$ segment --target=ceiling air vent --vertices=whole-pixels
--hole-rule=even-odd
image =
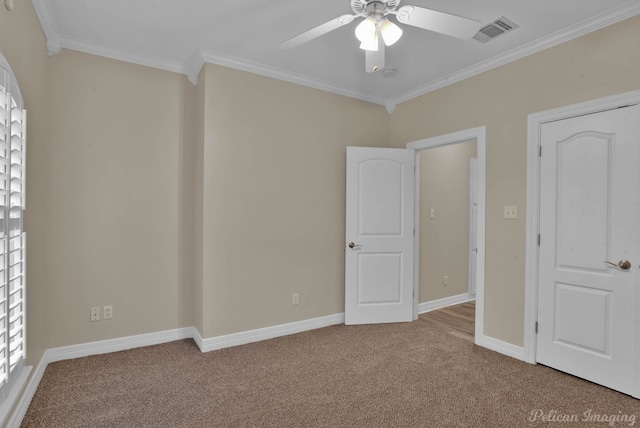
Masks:
[[[497,19],[481,28],[478,32],[473,38],[478,41],[482,43],[486,43],[491,40],[499,36],[515,29],[519,27],[519,26],[503,16]]]

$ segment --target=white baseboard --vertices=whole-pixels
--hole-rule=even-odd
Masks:
[[[165,343],[189,338],[193,338],[194,331],[194,327],[188,327],[177,329],[164,331],[99,341],[50,349],[45,352],[43,358],[48,363],[94,355],[102,354]]]
[[[467,293],[456,295],[444,298],[426,302],[418,304],[418,310],[419,314],[420,314],[450,306],[470,301],[475,300],[475,296],[472,296]]]
[[[14,381],[12,381],[9,392],[4,399],[0,407],[0,426],[11,426],[11,417],[10,413],[12,409],[17,408],[17,403],[19,403],[21,395],[28,383],[29,375],[33,368],[32,366],[25,366],[22,370],[18,378]]]
[[[284,324],[237,333],[205,339],[195,339],[199,346],[202,352],[206,352],[229,347],[260,341],[301,332],[329,326],[344,323],[344,313]]]
[[[34,395],[43,376],[48,364],[44,364],[42,359],[39,363],[28,382],[22,395],[17,402],[13,413],[10,418],[6,423],[6,428],[19,428]]]
[[[486,348],[522,361],[525,361],[524,354],[524,347],[518,346],[493,338],[486,336],[476,336],[475,341],[476,345]]]

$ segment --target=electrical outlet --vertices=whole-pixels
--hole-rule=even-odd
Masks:
[[[98,307],[92,307],[90,313],[90,320],[91,322],[100,321],[100,308]]]
[[[429,215],[430,219],[434,219],[435,217],[435,209],[433,208],[430,209],[430,213]]]
[[[443,276],[443,283],[445,286],[448,285],[449,280],[448,276],[444,275],[446,276]]]
[[[298,305],[299,303],[299,293],[294,293],[292,296],[292,305]]]
[[[103,309],[103,319],[112,319],[113,317],[113,307],[111,306],[104,306]]]

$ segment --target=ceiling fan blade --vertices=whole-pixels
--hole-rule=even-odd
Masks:
[[[397,11],[396,16],[399,22],[436,32],[461,39],[471,39],[479,30],[481,26],[480,22],[472,19],[411,5],[401,7]]]
[[[357,15],[352,15],[346,14],[320,25],[283,42],[279,46],[283,49],[291,49],[301,45],[309,41],[352,22]]]
[[[381,36],[377,37],[378,41],[378,50],[376,51],[365,50],[365,69],[367,73],[371,73],[379,71],[385,68],[385,45]]]

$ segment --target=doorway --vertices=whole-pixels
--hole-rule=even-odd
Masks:
[[[468,231],[470,227],[469,192],[465,192],[464,212],[447,212],[451,207],[440,210],[438,204],[447,198],[446,185],[432,176],[431,181],[436,181],[435,191],[431,194],[424,195],[421,186],[421,175],[429,174],[440,166],[436,159],[423,158],[423,152],[433,149],[458,147],[460,152],[466,152],[465,166],[467,173],[463,178],[465,188],[469,189],[470,159],[475,157],[476,182],[475,197],[476,203],[475,264],[474,275],[476,294],[475,327],[475,343],[484,346],[484,284],[485,200],[485,170],[486,166],[485,147],[485,127],[481,127],[409,143],[406,147],[415,150],[416,161],[415,236],[415,255],[414,292],[417,297],[414,301],[414,312],[415,318],[422,312],[470,300],[469,295],[469,252],[472,248],[469,242]],[[451,220],[456,215],[463,219],[465,231],[461,261],[457,261],[455,253],[444,251],[438,252],[438,243],[425,242],[427,235],[422,233],[422,229],[439,230],[438,220]],[[447,293],[454,280],[462,286],[459,293]],[[447,156],[456,152],[451,150],[444,150],[438,155]],[[426,284],[438,284],[432,289]],[[459,244],[450,248],[460,248]],[[443,242],[448,241],[445,235]]]
[[[416,220],[419,224],[419,237],[420,246],[419,311],[422,312],[471,300],[475,297],[470,295],[470,271],[475,270],[469,263],[475,259],[471,257],[471,244],[476,227],[472,227],[470,203],[473,192],[471,186],[471,161],[476,159],[477,153],[476,139],[422,150],[419,154],[419,194],[420,214],[416,213]]]

